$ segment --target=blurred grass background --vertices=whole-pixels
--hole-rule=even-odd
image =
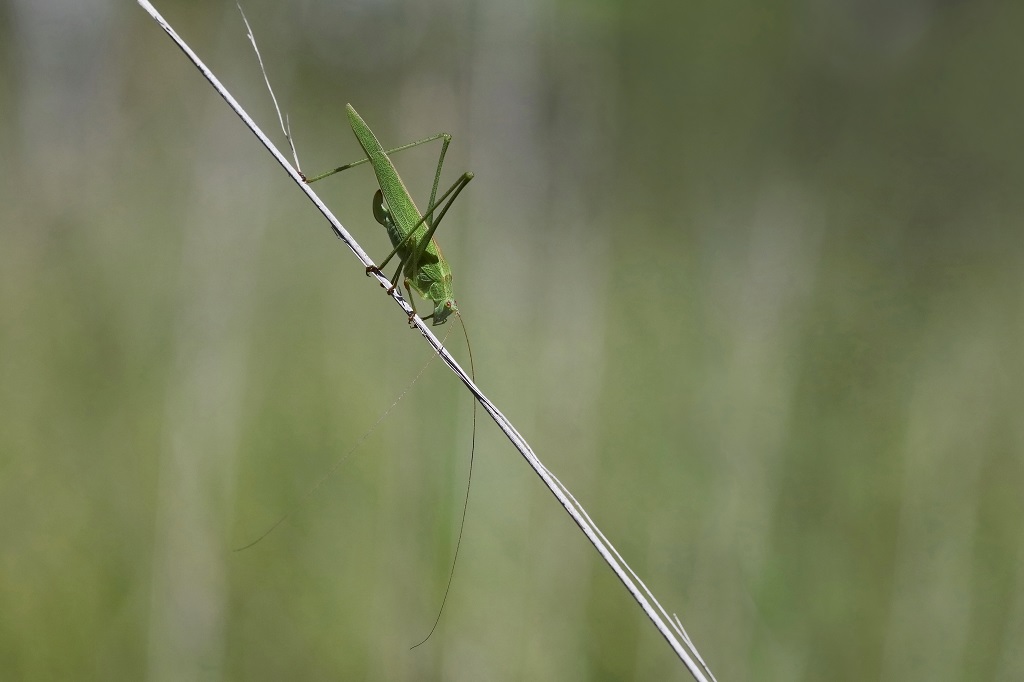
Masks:
[[[474,347],[479,382],[580,500],[667,607],[678,613],[720,680],[1024,679],[1024,512],[1022,144],[1024,133],[1024,6],[1010,2],[719,2],[307,0],[290,3],[250,0],[244,5],[308,172],[359,158],[342,107],[352,101],[387,146],[444,130],[454,135],[445,178],[477,173],[439,233]],[[0,4],[0,677],[5,680],[689,679],[666,645],[498,431],[482,419],[466,534],[450,600],[433,639],[410,652],[435,617],[454,546],[469,452],[470,399],[436,361],[388,417],[310,498],[302,495],[350,449],[429,358],[426,347],[242,125],[138,6],[106,0],[13,0]],[[272,136],[273,110],[233,3],[161,1],[156,5]],[[387,253],[386,235],[371,218],[372,175],[365,167],[316,187],[373,257]],[[403,153],[396,162],[421,205],[428,192],[436,149]],[[231,553],[298,506],[292,519],[251,550]]]

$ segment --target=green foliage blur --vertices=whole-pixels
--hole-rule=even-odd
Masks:
[[[573,492],[669,610],[677,613],[719,680],[1024,680],[1024,156],[1024,4],[1008,2],[716,2],[315,0],[287,3],[251,0],[244,4],[306,171],[316,172],[361,156],[343,113],[351,101],[388,147],[444,130],[454,134],[444,178],[477,174],[437,233],[452,267],[481,385]],[[431,353],[280,169],[155,24],[135,3],[9,0],[0,9],[0,680],[686,680],[689,674],[495,426],[481,415],[468,519],[452,592],[432,640],[410,652],[434,622],[455,547],[470,450],[471,400],[438,361],[394,404]],[[279,145],[284,140],[234,2],[156,1],[156,5]],[[363,166],[317,184],[322,197],[375,259],[390,249],[371,213],[373,175]],[[402,153],[395,162],[423,207],[436,159],[436,147]],[[289,519],[254,547],[234,553],[288,513]],[[459,329],[447,341],[465,359]]]

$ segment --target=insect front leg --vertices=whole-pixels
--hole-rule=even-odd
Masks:
[[[397,283],[403,267],[403,263],[399,263],[399,266],[394,276],[390,278],[391,285],[386,288],[386,292],[389,296],[393,293],[397,286]],[[370,265],[365,267],[366,275],[375,274],[384,277],[385,275],[377,265]]]
[[[378,223],[385,227],[390,235],[395,235],[398,231],[390,211],[385,207],[382,191],[376,190],[373,200],[373,210],[374,216]],[[398,252],[405,242],[404,240],[381,262],[380,266],[372,265],[366,267],[366,274],[374,273],[384,277],[381,268],[385,267]],[[387,294],[391,295],[397,286],[398,281],[405,262],[401,260],[394,276],[390,278],[391,286],[387,288]]]
[[[387,290],[387,294],[390,296],[394,291],[397,287],[398,280],[402,272],[404,263],[400,262],[395,274],[391,279],[391,286]],[[405,280],[406,289],[408,290],[408,279]]]
[[[405,278],[404,282],[404,286],[407,296],[408,296],[407,301],[413,312],[409,314],[408,319],[410,327],[415,327],[414,319],[418,314],[416,308],[414,296],[410,286],[410,282],[408,278]],[[426,320],[432,316],[432,314],[422,319]]]

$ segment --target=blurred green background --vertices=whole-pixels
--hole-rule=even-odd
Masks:
[[[742,2],[247,0],[245,8],[308,172],[360,157],[342,110],[351,101],[388,146],[445,130],[455,135],[444,177],[477,173],[439,231],[471,338],[480,383],[577,497],[668,608],[678,613],[719,680],[1024,680],[1024,277],[1024,138],[1024,4],[1009,2]],[[668,647],[496,427],[481,418],[468,521],[452,593],[433,639],[411,652],[436,615],[454,548],[470,446],[471,400],[438,361],[352,454],[348,453],[430,357],[428,348],[262,148],[148,16],[131,1],[8,0],[0,14],[0,680],[425,680],[571,680],[690,679]],[[159,1],[156,5],[278,143],[282,141],[264,84],[233,3]],[[377,260],[390,248],[371,214],[372,173],[360,167],[315,187],[351,232]],[[396,162],[421,205],[426,201],[437,147],[403,153]],[[252,549],[232,553],[290,511],[290,520]],[[465,359],[457,329],[448,342]]]

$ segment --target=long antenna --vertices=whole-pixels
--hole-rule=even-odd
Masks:
[[[463,507],[458,537],[449,577],[438,613],[430,630],[425,638],[410,648],[410,650],[414,649],[425,643],[432,635],[436,629],[444,609],[453,581],[456,563],[458,558],[466,520],[475,454],[477,423],[477,404],[474,400],[472,412],[472,441],[466,490]],[[475,382],[475,368],[467,330],[460,314],[456,311],[466,341],[470,362],[471,376]]]

